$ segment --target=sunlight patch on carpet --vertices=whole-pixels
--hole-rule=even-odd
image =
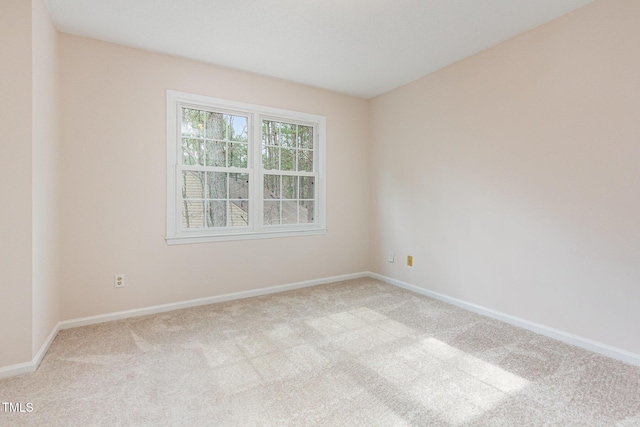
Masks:
[[[485,412],[494,408],[512,394],[521,390],[528,386],[529,381],[492,364],[466,353],[435,338],[427,338],[420,341],[417,347],[425,353],[457,369],[436,370],[414,382],[411,389],[413,396],[422,401],[425,406],[432,408],[447,420],[455,425],[470,421],[480,416]]]

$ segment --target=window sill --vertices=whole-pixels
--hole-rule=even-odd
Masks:
[[[319,235],[326,234],[328,230],[325,228],[313,228],[315,229],[295,230],[279,230],[256,232],[245,232],[222,234],[194,234],[179,236],[166,237],[166,241],[168,245],[190,244],[226,241],[263,239],[268,238],[278,238],[304,236]]]

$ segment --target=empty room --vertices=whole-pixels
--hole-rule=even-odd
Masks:
[[[0,7],[0,195],[0,426],[135,426],[640,426],[640,3],[636,0],[279,0],[107,0],[2,0]]]

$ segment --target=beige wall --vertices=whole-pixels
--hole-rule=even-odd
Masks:
[[[60,44],[63,157],[63,295],[63,319],[74,318],[253,289],[368,270],[368,103],[363,100],[281,81],[69,35],[61,35]],[[166,212],[166,138],[165,101],[167,88],[175,90],[323,115],[327,115],[328,187],[328,234],[319,236],[168,246],[165,242]],[[126,288],[114,289],[113,274],[126,274]]]
[[[0,193],[2,204],[0,211],[0,308],[0,367],[31,360],[31,296],[31,228],[32,224],[31,211],[31,106],[31,3],[20,0],[3,0],[0,18]]]
[[[34,355],[38,352],[60,318],[59,307],[59,257],[60,253],[59,242],[59,201],[61,193],[60,188],[60,150],[58,100],[58,59],[57,44],[58,34],[51,20],[42,0],[32,0],[32,64],[33,68],[32,81],[33,100],[32,111],[32,145],[33,185],[32,189],[33,223],[33,257],[32,261],[33,275],[33,330],[32,351]]]
[[[372,175],[371,266],[373,271],[441,293],[640,354],[640,309],[640,101],[640,2],[632,0],[598,2],[373,100],[371,111],[372,147]],[[401,256],[414,255],[414,268],[409,268],[402,261],[391,264],[385,260],[389,248]]]

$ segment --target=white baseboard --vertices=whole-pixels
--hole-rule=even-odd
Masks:
[[[0,368],[0,380],[6,378],[33,372],[37,369],[34,361],[28,362],[17,364],[11,365],[4,367]]]
[[[438,293],[395,279],[375,273],[369,271],[368,276],[413,292],[439,300],[464,309],[473,312],[543,335],[557,340],[572,345],[619,360],[632,365],[640,366],[640,355],[569,333],[546,326],[481,306]]]
[[[60,322],[60,329],[66,329],[123,319],[153,314],[181,309],[246,298],[298,289],[347,280],[364,277],[368,277],[368,272],[356,273],[330,277],[259,289],[232,293],[216,296],[160,305],[111,313],[68,320]]]
[[[35,356],[32,363],[35,365],[34,370],[35,371],[42,361],[53,341],[57,335],[57,334],[61,328],[61,322],[58,322],[52,330],[48,336],[38,352]]]
[[[45,355],[57,334],[60,329],[61,323],[58,322],[46,339],[38,352],[34,357],[32,361],[8,366],[4,367],[0,367],[0,379],[7,378],[23,374],[35,372],[40,364]]]

